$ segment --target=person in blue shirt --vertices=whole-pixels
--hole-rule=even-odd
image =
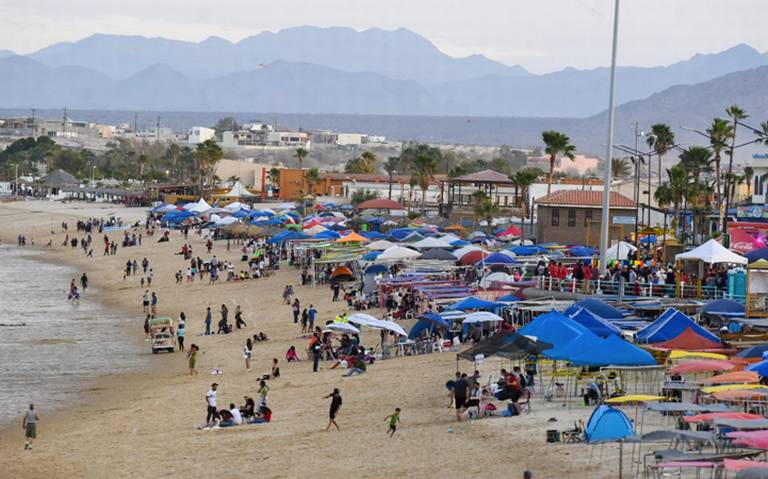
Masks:
[[[311,303],[308,311],[309,319],[308,330],[311,331],[314,329],[314,324],[317,313],[317,311]]]

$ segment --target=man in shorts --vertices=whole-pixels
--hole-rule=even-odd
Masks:
[[[218,414],[216,407],[217,389],[218,383],[213,383],[210,390],[207,392],[206,397],[207,408],[206,425],[211,426],[215,425]]]
[[[329,422],[326,431],[330,430],[331,425],[335,426],[337,430],[341,430],[335,420],[342,404],[342,398],[338,388],[335,388],[332,393],[323,398],[325,399],[330,398],[332,399],[329,412]]]
[[[36,427],[40,417],[35,409],[34,404],[30,404],[28,409],[24,414],[22,427],[25,431],[25,450],[31,450],[34,439],[36,439]]]
[[[463,373],[453,386],[453,394],[455,405],[457,420],[461,421],[462,415],[467,409],[465,405],[467,401],[469,390],[469,384],[467,378],[467,374]]]

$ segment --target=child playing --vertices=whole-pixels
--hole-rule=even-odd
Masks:
[[[392,438],[396,431],[397,425],[400,421],[400,414],[401,410],[400,408],[396,408],[394,413],[390,415],[385,418],[385,422],[389,420],[390,424],[387,432]]]

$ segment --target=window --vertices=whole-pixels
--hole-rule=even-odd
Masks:
[[[576,225],[576,209],[572,208],[568,210],[568,227],[575,227]]]
[[[554,207],[551,211],[551,226],[559,226],[559,209],[555,208]]]
[[[586,210],[585,211],[585,222],[584,224],[587,228],[592,220],[593,210],[588,209]]]

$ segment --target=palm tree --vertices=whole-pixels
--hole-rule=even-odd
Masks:
[[[212,139],[209,139],[197,145],[195,152],[195,157],[197,161],[198,173],[198,179],[201,196],[203,193],[203,187],[205,183],[211,186],[215,183],[214,178],[215,174],[216,164],[223,158],[224,154],[219,144]]]
[[[630,173],[630,166],[628,160],[625,158],[611,158],[611,174],[612,178],[626,178]]]
[[[501,211],[498,205],[495,204],[491,198],[482,191],[478,190],[472,195],[475,200],[474,208],[474,212],[477,222],[477,218],[481,218],[487,222],[488,233],[491,234],[492,230],[492,225],[493,219],[499,215]]]
[[[528,214],[527,212],[528,206],[528,194],[531,186],[543,172],[536,168],[523,168],[514,174],[511,178],[520,189],[520,194],[522,214],[522,219],[526,218]]]
[[[299,163],[299,169],[302,170],[303,168],[303,160],[307,157],[309,152],[304,147],[298,147],[295,152],[295,156]],[[302,173],[301,177],[300,192],[303,196],[304,180],[304,176]]]
[[[738,122],[749,117],[743,109],[736,105],[732,105],[725,110],[727,115],[732,119],[732,128],[730,137],[731,145],[728,150],[729,158],[729,163],[727,173],[730,177],[732,175],[733,159],[736,143],[736,137]],[[723,215],[721,227],[721,230],[725,235],[726,231],[727,215]],[[730,205],[731,195],[726,193],[725,206],[726,212]]]
[[[267,175],[270,182],[273,186],[279,186],[280,174],[280,169],[276,167],[274,167],[269,170],[268,169]]]
[[[660,185],[662,182],[662,158],[672,147],[674,145],[675,137],[668,124],[658,123],[651,126],[651,134],[648,135],[647,142],[648,146],[654,150],[658,157],[658,181]]]
[[[688,175],[683,166],[678,164],[667,170],[669,181],[663,184],[659,185],[654,193],[654,197],[660,206],[665,207],[672,205],[674,210],[673,229],[677,229],[679,222],[679,213],[688,185]]]
[[[227,178],[227,183],[231,186],[235,186],[233,185],[241,180],[239,176],[235,175],[232,175]]]
[[[315,186],[321,181],[319,170],[316,168],[312,168],[308,170],[305,175],[304,175],[306,179],[308,187],[308,194],[314,194],[314,190]]]
[[[436,155],[428,154],[420,151],[413,159],[413,169],[412,178],[421,189],[422,191],[422,202],[421,209],[423,214],[426,207],[426,193],[432,179],[434,179],[434,175],[439,159]]]
[[[555,131],[550,130],[542,132],[542,137],[545,144],[545,153],[550,156],[549,161],[549,171],[547,187],[547,195],[551,194],[551,185],[553,181],[554,170],[554,166],[557,155],[561,154],[573,160],[576,147],[570,143],[570,138],[565,134]]]
[[[699,146],[692,146],[679,155],[680,163],[691,175],[695,183],[699,183],[702,173],[711,172],[712,152],[707,148]]]
[[[752,182],[754,175],[754,169],[751,167],[746,167],[744,168],[743,177],[745,184],[746,182],[748,196],[751,196],[751,190]]]
[[[389,186],[388,199],[392,200],[392,178],[400,164],[400,157],[396,156],[392,156],[387,159],[384,165],[384,170],[388,173],[389,177]]]
[[[722,152],[727,148],[727,141],[732,134],[732,127],[727,121],[721,118],[714,118],[711,128],[707,129],[707,134],[709,135],[711,148],[714,153],[714,158],[716,177],[716,188],[717,200],[721,202],[721,176],[720,169]]]

